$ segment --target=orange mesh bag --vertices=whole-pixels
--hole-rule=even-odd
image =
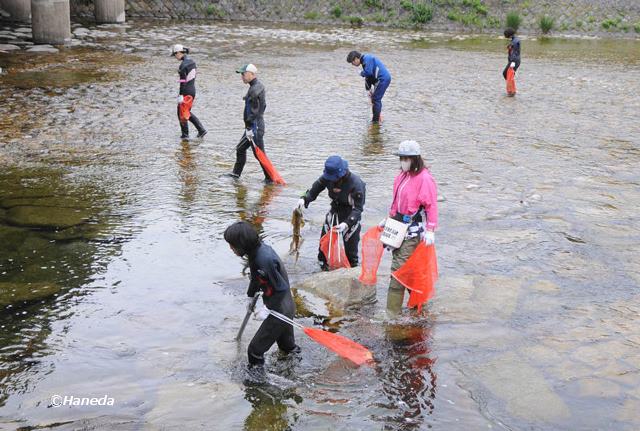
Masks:
[[[513,97],[516,93],[515,72],[514,68],[513,67],[509,67],[507,71],[506,78],[506,90],[508,95]]]
[[[256,156],[259,162],[264,168],[267,173],[271,179],[275,184],[283,185],[287,184],[285,182],[279,173],[265,153],[256,145],[252,142],[255,150]]]
[[[340,356],[351,361],[357,365],[362,365],[373,361],[372,353],[365,347],[349,339],[338,334],[325,331],[317,328],[303,327],[303,331],[311,338]]]
[[[334,229],[332,229],[320,239],[320,249],[323,253],[330,270],[341,268],[349,268],[351,267],[346,255],[342,236]]]
[[[421,241],[412,254],[402,267],[392,273],[392,276],[401,284],[411,291],[407,307],[417,307],[420,312],[424,303],[431,299],[435,293],[435,284],[438,277],[437,259],[434,245],[427,246]]]
[[[192,108],[194,97],[188,95],[183,96],[183,102],[179,106],[179,120],[183,123],[189,120],[191,115],[190,112]]]
[[[375,285],[377,280],[377,272],[384,249],[383,243],[380,240],[381,234],[384,229],[378,226],[374,226],[368,230],[362,238],[361,242],[362,266],[361,274],[359,280],[364,284]]]

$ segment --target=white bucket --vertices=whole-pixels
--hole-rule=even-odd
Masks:
[[[380,239],[382,243],[393,248],[399,248],[406,236],[409,225],[395,220],[391,218],[387,218]]]

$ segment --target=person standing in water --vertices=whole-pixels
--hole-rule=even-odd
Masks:
[[[397,153],[400,163],[400,171],[395,178],[393,189],[393,200],[387,217],[408,225],[407,233],[400,247],[393,250],[391,272],[397,271],[407,261],[422,240],[426,245],[434,244],[438,218],[437,195],[437,188],[434,178],[426,167],[422,158],[420,145],[415,141],[402,141]],[[396,315],[400,312],[404,299],[405,287],[391,276],[387,300],[387,311],[392,315]],[[386,218],[380,222],[379,226],[383,227],[386,222]]]
[[[391,81],[391,75],[381,60],[371,54],[362,54],[357,51],[351,51],[347,57],[347,62],[356,67],[362,66],[361,76],[365,78],[365,88],[369,93],[372,105],[372,123],[376,124],[381,121],[382,99]]]
[[[264,113],[266,109],[266,91],[264,85],[258,80],[257,76],[258,70],[256,66],[248,63],[235,71],[241,74],[242,82],[250,86],[244,98],[244,106],[243,117],[245,128],[244,134],[236,147],[236,160],[231,176],[238,179],[241,175],[246,161],[246,155],[247,149],[251,148],[254,155],[257,159],[256,153],[253,144],[257,146],[264,152],[264,136],[265,130]],[[265,179],[265,183],[271,183],[272,179],[261,164]]]
[[[361,224],[360,222],[365,202],[365,184],[359,176],[349,170],[347,161],[338,156],[339,155],[329,156],[325,162],[323,174],[315,181],[310,189],[299,199],[295,209],[307,208],[311,204],[326,187],[331,202],[330,209],[325,218],[325,222],[322,229],[321,238],[334,226],[334,219],[337,225],[337,229],[343,236],[345,247],[345,252],[351,267],[356,267],[358,263],[358,246],[360,239]],[[323,252],[319,249],[318,258],[324,270],[328,269],[327,261]]]
[[[274,250],[269,246],[263,243],[254,227],[245,221],[239,221],[228,227],[224,233],[224,238],[237,256],[247,257],[250,270],[250,281],[246,295],[252,299],[257,293],[262,293],[263,302],[267,309],[275,311],[293,319],[296,310],[289,283],[288,274],[282,262]],[[292,325],[282,321],[272,315],[268,315],[261,325],[248,346],[248,361],[250,367],[262,367],[265,362],[264,355],[275,342],[281,351],[287,354],[301,350],[296,344]]]
[[[206,135],[207,131],[197,117],[190,111],[196,95],[195,82],[197,68],[195,61],[188,57],[189,49],[180,44],[175,44],[172,48],[172,55],[181,62],[178,70],[180,87],[177,102],[178,104],[177,111],[181,129],[181,139],[188,139],[189,135],[188,121],[192,122],[198,132],[197,138],[200,138]]]
[[[514,73],[519,68],[521,60],[520,54],[521,52],[521,47],[520,40],[515,34],[515,30],[511,28],[504,29],[504,37],[511,40],[510,41],[507,47],[508,51],[508,61],[506,66],[503,71],[503,76],[506,81],[507,77],[507,72],[510,67],[514,67]]]

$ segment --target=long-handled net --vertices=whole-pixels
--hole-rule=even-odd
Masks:
[[[304,331],[312,339],[342,357],[349,360],[357,365],[361,365],[373,362],[373,357],[371,352],[365,347],[341,335],[315,328],[306,327],[275,311],[269,309],[269,313],[275,317]]]

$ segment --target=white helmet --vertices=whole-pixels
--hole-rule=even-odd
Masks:
[[[178,52],[185,52],[185,48],[183,45],[179,44],[176,44],[172,46],[171,55],[172,56],[176,54]]]
[[[421,150],[420,146],[416,141],[412,140],[405,140],[400,143],[398,150],[395,155],[403,157],[408,156],[417,156],[421,155]]]

